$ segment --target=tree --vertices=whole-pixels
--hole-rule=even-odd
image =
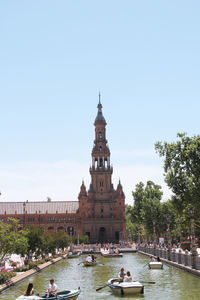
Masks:
[[[163,142],[165,143],[158,142],[155,144],[155,148],[158,154],[162,157],[164,157],[164,172],[165,180],[167,184],[174,194],[173,200],[176,206],[179,211],[183,211],[186,207],[191,205],[199,210],[200,208],[200,142],[200,136],[189,137],[184,133],[178,133],[177,136],[180,139],[176,142],[171,143]]]
[[[10,255],[14,253],[23,255],[27,253],[28,245],[27,232],[24,230],[20,230],[19,227],[18,220],[12,218],[8,218],[8,223],[0,222],[0,262],[3,262]]]
[[[44,229],[41,227],[37,227],[32,225],[28,227],[28,235],[27,233],[28,241],[28,255],[35,253],[37,257],[38,256],[45,253],[46,246],[47,241],[46,239],[46,235]]]
[[[153,233],[153,221],[157,222],[156,223],[157,230],[159,233],[159,224],[161,220],[161,203],[160,203],[162,196],[161,186],[160,185],[156,185],[153,181],[147,181],[146,187],[144,183],[140,182],[140,183],[136,185],[136,188],[134,192],[133,190],[134,203],[132,216],[132,220],[133,224],[135,222],[140,225],[141,231],[144,231],[144,227],[148,232],[151,236]]]

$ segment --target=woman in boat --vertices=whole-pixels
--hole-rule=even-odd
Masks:
[[[161,261],[158,255],[157,257],[157,261],[160,262]]]
[[[96,262],[96,258],[93,254],[92,257],[92,262]]]
[[[33,283],[29,283],[27,288],[24,293],[24,296],[32,296],[34,294]]]
[[[119,282],[123,282],[124,280],[124,278],[126,274],[124,271],[124,268],[121,268],[120,273],[118,275],[118,280]]]
[[[124,277],[124,282],[132,282],[133,280],[132,279],[132,275],[131,277],[130,271],[127,271],[126,275]]]

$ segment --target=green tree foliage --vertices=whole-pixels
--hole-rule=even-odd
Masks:
[[[12,218],[8,218],[9,223],[0,222],[0,262],[3,262],[10,255],[14,253],[23,255],[27,253],[28,245],[27,232],[24,230],[20,230],[19,227],[18,220]]]
[[[36,257],[41,255],[50,253],[55,254],[57,248],[62,250],[70,244],[70,238],[64,231],[54,232],[56,231],[49,232],[45,232],[44,228],[40,227],[30,226],[28,229],[28,242],[29,246],[28,248],[29,254],[33,253],[37,256]]]
[[[184,133],[177,133],[178,141],[170,143],[164,142],[158,142],[155,144],[155,148],[158,154],[162,157],[164,157],[164,172],[165,180],[167,184],[174,194],[172,197],[172,201],[176,209],[178,216],[176,222],[177,222],[177,226],[182,234],[181,235],[186,238],[190,233],[190,218],[188,210],[190,206],[194,206],[195,216],[194,214],[195,222],[195,231],[197,235],[200,235],[199,217],[200,203],[200,137],[199,135],[191,137],[189,137]]]
[[[72,240],[74,244],[78,244],[78,239],[79,241],[79,244],[84,243],[84,244],[88,244],[89,243],[89,239],[88,235],[79,235],[79,240],[78,237],[78,235],[76,235],[72,237]]]
[[[136,185],[136,189],[135,190],[132,194],[133,194],[134,201],[133,212],[133,221],[134,221],[139,224],[145,224],[147,229],[151,232],[153,232],[153,221],[155,220],[158,225],[161,215],[161,204],[160,202],[163,194],[161,190],[161,186],[160,185],[156,185],[153,181],[148,181],[146,185],[146,186],[141,181],[140,183]]]
[[[133,207],[129,205],[126,205],[126,227],[128,235],[128,238],[132,240],[136,240],[137,239],[136,228],[136,224],[132,222],[133,218]]]
[[[154,145],[156,150],[160,156],[164,157],[164,172],[165,180],[167,184],[174,194],[173,200],[178,210],[182,211],[187,206],[193,206],[199,210],[200,208],[200,146],[200,136],[189,137],[184,133],[178,133],[177,136],[179,140],[176,142],[171,143],[163,142],[165,143],[158,142]]]
[[[33,226],[32,225],[28,227],[28,235],[27,233],[28,241],[28,254],[29,256],[34,253],[38,256],[44,253],[46,249],[47,242],[46,235],[44,229],[45,228]]]

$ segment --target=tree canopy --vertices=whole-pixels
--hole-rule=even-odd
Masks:
[[[0,222],[0,262],[4,261],[8,256],[14,253],[23,255],[27,253],[28,245],[27,232],[24,230],[19,230],[19,227],[18,220],[10,218],[8,218],[9,223]]]
[[[167,184],[174,194],[173,200],[178,209],[182,211],[184,210],[186,206],[190,206],[191,205],[199,210],[200,208],[200,146],[200,135],[189,137],[184,133],[178,133],[177,136],[179,140],[175,142],[170,143],[164,142],[158,142],[155,144],[155,148],[159,155],[164,158],[164,172],[165,180]]]

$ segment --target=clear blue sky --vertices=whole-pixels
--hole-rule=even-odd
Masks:
[[[120,176],[127,197],[125,202],[132,203],[131,191],[140,180],[153,180],[163,185],[162,161],[154,151],[154,143],[159,140],[175,141],[177,132],[186,132],[191,136],[200,133],[199,113],[200,109],[200,20],[199,15],[200,1],[111,1],[66,1],[35,0],[25,1],[0,1],[0,135],[1,139],[0,156],[0,179],[1,201],[45,200],[48,195],[54,200],[76,200],[83,177],[88,187],[90,182],[89,168],[94,137],[94,128],[93,123],[97,113],[98,94],[100,89],[102,95],[103,113],[107,121],[107,136],[111,152],[111,159],[114,169],[113,179],[115,186]],[[169,196],[168,190],[164,187],[165,199]]]

